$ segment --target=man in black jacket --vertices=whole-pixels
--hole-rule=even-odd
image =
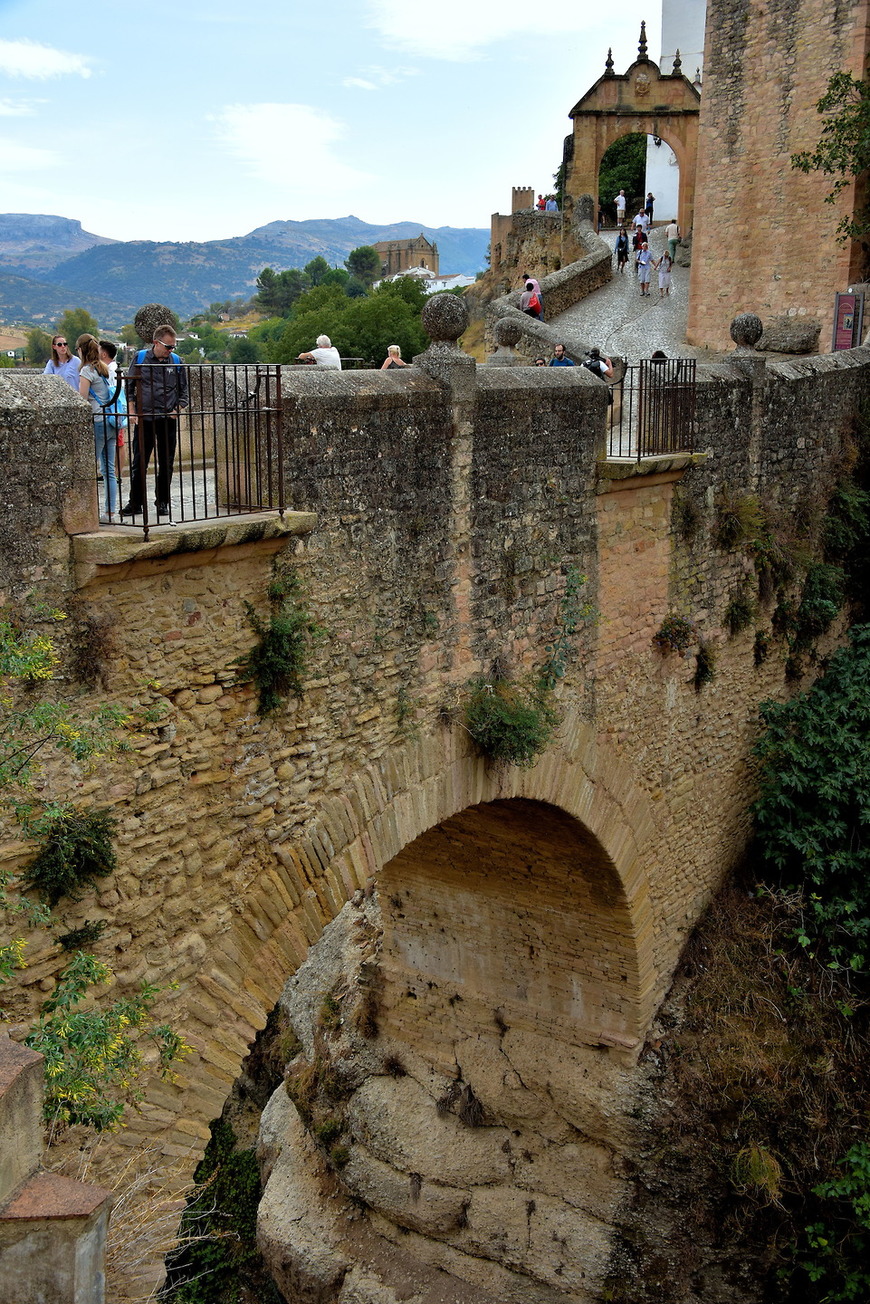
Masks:
[[[140,351],[128,371],[130,423],[137,422],[132,432],[133,448],[130,499],[121,512],[122,517],[141,513],[144,499],[144,481],[152,454],[156,447],[156,508],[158,516],[170,514],[170,489],[177,443],[177,419],[180,411],[188,406],[188,386],[186,370],[175,351],[176,335],[172,325],[163,325],[155,330],[151,349]]]

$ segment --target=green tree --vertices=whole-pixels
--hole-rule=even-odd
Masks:
[[[331,269],[326,259],[322,256],[317,256],[306,264],[303,270],[305,275],[308,279],[309,284],[313,287],[320,285]]]
[[[870,166],[870,82],[855,78],[848,72],[839,72],[830,79],[825,93],[816,104],[817,112],[825,118],[816,150],[792,154],[791,161],[793,167],[804,172],[819,171],[836,179],[824,202],[834,204],[842,191],[854,181],[864,179]],[[843,216],[838,225],[839,240],[857,238],[870,232],[870,202],[864,200],[854,213]]]
[[[379,285],[373,294],[398,297],[418,312],[421,312],[429,296],[417,277],[403,276],[395,280],[386,281]]]
[[[273,355],[287,326],[287,319],[280,317],[273,317],[256,324],[248,331],[248,339],[253,343],[262,359],[267,362],[274,362],[279,360]]]
[[[646,136],[638,133],[631,133],[615,141],[603,155],[600,166],[598,184],[599,206],[615,216],[616,210],[614,200],[620,189],[624,189],[628,207],[645,194]],[[629,218],[633,214],[626,212]]]
[[[350,279],[350,275],[345,268],[330,268],[328,272],[323,276],[321,283],[323,286],[344,288]]]
[[[231,341],[228,353],[229,361],[234,364],[255,364],[261,360],[260,352],[255,342],[249,338],[238,338]]]
[[[258,289],[255,298],[258,307],[271,314],[286,316],[296,301],[306,291],[306,278],[299,269],[293,268],[277,273],[268,267],[263,269],[256,282]]]
[[[136,348],[141,347],[141,343],[137,331],[132,323],[128,323],[120,329],[119,336],[122,341],[129,346]]]
[[[774,882],[789,892],[799,892],[803,899],[803,925],[798,939],[804,946],[821,949],[831,965],[865,973],[870,965],[870,624],[853,627],[850,645],[835,652],[824,675],[808,691],[784,703],[765,702],[761,712],[766,728],[755,749],[760,765],[760,794],[754,808],[758,851]]]
[[[382,267],[380,255],[374,247],[369,245],[365,245],[352,250],[345,261],[345,265],[349,272],[366,286],[370,286],[381,275]]]
[[[27,360],[34,366],[44,365],[51,355],[51,336],[39,328],[34,328],[27,334]]]
[[[86,309],[78,308],[77,309],[67,310],[57,324],[55,333],[63,333],[68,341],[71,351],[75,351],[75,342],[81,334],[90,334],[99,338],[99,327],[95,318]]]

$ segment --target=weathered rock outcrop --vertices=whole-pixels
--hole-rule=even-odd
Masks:
[[[320,1304],[381,1304],[400,1299],[542,1304],[598,1298],[607,1268],[614,1213],[627,1188],[623,1159],[633,1128],[627,1105],[628,1072],[606,1049],[577,1046],[566,1026],[564,1040],[509,1027],[497,1014],[471,1032],[453,984],[428,983],[427,1016],[416,1033],[394,1013],[409,984],[399,982],[379,899],[358,894],[328,929],[283,993],[282,1004],[301,1046],[263,1116],[259,1148],[266,1188],[260,1209],[258,1240],[274,1278],[288,1298]]]

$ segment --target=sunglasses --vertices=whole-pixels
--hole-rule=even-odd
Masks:
[[[55,347],[67,347],[67,341],[63,340],[59,340],[55,342]]]

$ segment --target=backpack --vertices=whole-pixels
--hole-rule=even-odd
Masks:
[[[601,371],[601,364],[600,359],[595,359],[587,358],[580,364],[587,369],[607,386],[607,400],[609,406],[613,401],[612,391]]]
[[[106,422],[109,427],[116,430],[125,430],[127,423],[127,403],[122,381],[118,380],[113,391],[107,379],[101,377],[106,385],[106,400],[102,401],[90,385],[90,392],[99,404]]]
[[[529,301],[526,311],[533,313],[540,313],[541,309],[541,301],[536,292],[533,292]]]

